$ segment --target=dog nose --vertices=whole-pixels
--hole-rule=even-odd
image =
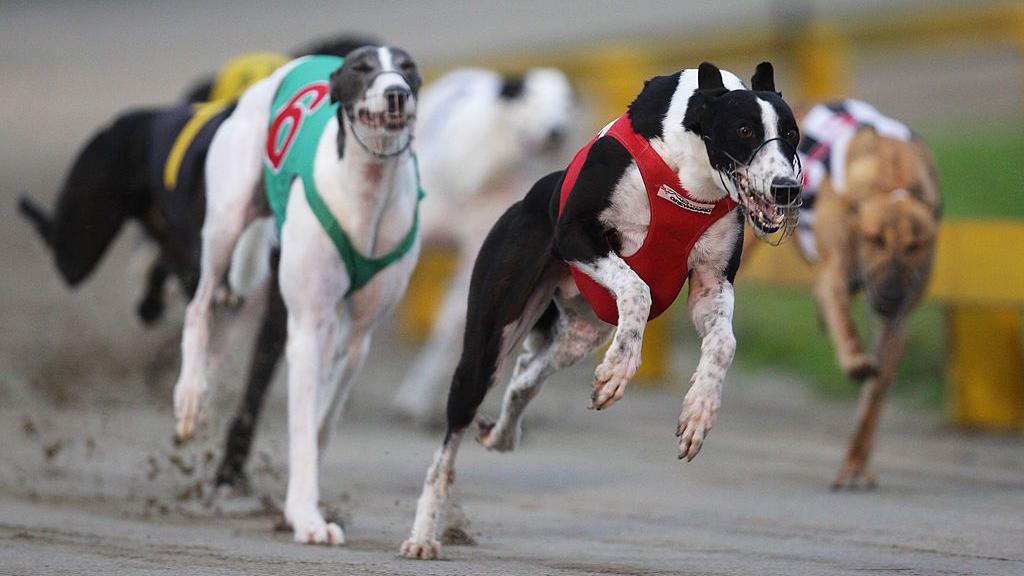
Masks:
[[[549,130],[546,137],[546,143],[548,146],[553,148],[561,145],[565,138],[565,130],[561,127],[554,127]]]
[[[887,275],[873,290],[874,296],[871,300],[872,307],[881,315],[888,317],[895,315],[901,308],[907,292],[907,287],[903,277],[897,273],[893,273]]]
[[[384,95],[386,103],[388,117],[392,119],[404,119],[406,115],[406,106],[408,101],[411,96],[411,90],[403,86],[391,86],[384,91]]]
[[[775,177],[771,184],[772,197],[777,204],[786,205],[794,203],[799,197],[801,190],[800,184],[796,179],[787,177]]]

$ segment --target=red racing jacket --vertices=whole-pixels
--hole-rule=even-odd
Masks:
[[[607,127],[577,153],[567,168],[560,192],[559,215],[561,215],[592,145],[602,136],[612,137],[625,148],[636,162],[646,189],[650,208],[650,225],[645,239],[637,252],[622,259],[649,286],[652,302],[649,319],[657,317],[670,307],[677,297],[688,277],[688,257],[695,243],[710,226],[735,208],[737,204],[728,195],[713,204],[693,199],[682,186],[677,175],[665,162],[645,138],[635,132],[627,115],[623,115]],[[617,325],[618,313],[615,298],[608,290],[582,271],[570,266],[576,284],[599,318],[612,325]]]

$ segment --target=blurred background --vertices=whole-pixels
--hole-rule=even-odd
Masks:
[[[14,196],[24,192],[52,200],[75,153],[93,131],[127,107],[174,103],[196,79],[214,72],[233,56],[250,51],[289,51],[310,41],[349,31],[373,34],[411,50],[430,79],[458,65],[482,65],[512,72],[537,64],[562,67],[579,90],[588,120],[578,134],[580,141],[622,110],[647,77],[711,60],[746,77],[760,59],[772,59],[785,98],[795,105],[844,95],[864,99],[921,133],[936,155],[947,208],[932,298],[914,315],[911,342],[895,392],[905,404],[945,410],[963,424],[1000,428],[1021,427],[1024,398],[1020,353],[1020,311],[1024,290],[1020,245],[1024,200],[1024,13],[1020,3],[850,0],[700,1],[572,2],[556,0],[437,2],[347,1],[327,4],[303,0],[259,5],[235,1],[124,2],[98,0],[87,2],[0,2],[0,126],[0,213],[6,218],[0,255],[4,300],[3,359],[15,380],[42,385],[58,397],[72,393],[69,380],[98,384],[136,372],[139,355],[166,354],[166,365],[175,365],[174,327],[148,334],[126,316],[125,303],[131,301],[130,258],[110,256],[99,277],[70,297],[52,274],[45,253],[14,213]],[[807,289],[810,276],[791,250],[762,250],[740,273],[736,326],[740,367],[788,372],[825,397],[850,398],[857,390],[837,369]],[[683,379],[689,356],[671,354],[672,349],[693,350],[695,341],[685,314],[659,321],[648,343],[644,376],[651,382]],[[398,329],[413,344],[425,330],[446,267],[444,254],[427,254]],[[979,363],[971,345],[1000,349]],[[137,238],[120,241],[121,256],[132,250]],[[966,333],[953,331],[957,317],[967,323]],[[962,387],[983,391],[965,399]]]

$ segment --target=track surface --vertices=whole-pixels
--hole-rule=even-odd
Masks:
[[[504,46],[555,39],[548,24],[556,2],[520,2],[491,29],[468,25],[449,43],[437,45],[438,15],[404,10],[392,19],[361,2],[347,3],[349,16],[317,17],[320,3],[296,2],[235,20],[230,3],[214,5],[204,17],[171,14],[180,3],[69,2],[0,4],[0,126],[0,325],[0,574],[303,574],[785,574],[1024,574],[1024,442],[1018,437],[991,438],[948,431],[933,417],[891,407],[884,416],[877,465],[882,487],[872,493],[831,493],[827,489],[852,420],[853,405],[820,403],[783,376],[732,372],[719,421],[699,458],[687,465],[676,460],[673,432],[687,372],[693,368],[692,350],[680,353],[678,385],[656,390],[634,389],[608,413],[586,411],[591,364],[553,380],[529,413],[524,447],[512,455],[494,455],[467,441],[461,455],[458,483],[479,545],[446,548],[444,562],[420,563],[398,559],[396,553],[410,526],[419,485],[441,432],[411,428],[389,414],[386,401],[412,353],[391,330],[381,334],[323,470],[324,504],[344,518],[350,545],[335,549],[299,546],[274,529],[277,513],[217,516],[200,504],[197,487],[211,472],[206,453],[217,446],[237,390],[244,354],[223,354],[217,376],[219,417],[196,444],[179,450],[171,447],[170,387],[176,372],[180,302],[167,311],[172,320],[156,331],[142,331],[130,313],[139,285],[129,280],[135,233],[128,233],[96,276],[72,296],[57,283],[47,257],[12,209],[20,191],[51,200],[75,150],[96,127],[127,105],[175,101],[188,81],[236,51],[258,48],[284,49],[302,42],[298,32],[322,33],[379,22],[388,36],[412,29],[405,44],[434,66],[491,45]],[[1019,75],[1015,61],[985,57],[968,66],[969,53],[932,70],[911,56],[903,63],[950,92],[925,103],[964,113],[957,95],[976,99],[980,76],[1014,91],[986,90],[984,111],[1016,109]],[[284,403],[279,382],[257,448],[253,481],[256,495],[278,503],[284,495]],[[690,28],[760,14],[734,2],[691,13]],[[244,315],[219,338],[221,350],[246,349],[254,324]],[[860,83],[908,109],[924,103],[893,92],[884,76],[864,73]],[[604,38],[617,29],[593,13],[579,16],[580,34]],[[624,26],[639,31],[664,10],[646,1]],[[467,10],[461,18],[477,21],[484,16]]]

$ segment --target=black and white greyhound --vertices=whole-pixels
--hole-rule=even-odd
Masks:
[[[679,458],[695,458],[715,420],[725,374],[732,361],[736,344],[732,329],[734,299],[732,283],[739,265],[745,216],[759,235],[774,233],[787,224],[799,191],[796,151],[799,135],[794,115],[775,88],[771,64],[759,64],[749,91],[736,76],[705,62],[700,67],[650,79],[630,106],[626,117],[635,138],[654,151],[677,178],[683,190],[666,192],[674,207],[663,207],[661,193],[651,196],[632,153],[603,131],[592,143],[577,173],[562,170],[544,177],[496,222],[478,255],[472,277],[462,356],[451,383],[447,407],[447,431],[426,476],[410,537],[400,547],[402,557],[428,559],[440,556],[439,527],[454,528],[464,519],[452,494],[456,452],[467,428],[476,420],[476,439],[488,449],[507,452],[518,444],[521,414],[549,375],[578,361],[615,335],[594,376],[591,409],[604,410],[622,397],[639,364],[643,331],[652,309],[652,291],[627,261],[647,240],[652,210],[694,210],[728,201],[730,209],[701,233],[688,253],[675,254],[690,284],[687,301],[694,326],[702,339],[700,359],[683,404],[677,427]],[[524,341],[496,422],[477,417],[477,409],[509,359]],[[575,282],[571,270],[597,283],[613,296],[618,326],[603,322]],[[565,201],[562,182],[568,177],[576,179]]]

